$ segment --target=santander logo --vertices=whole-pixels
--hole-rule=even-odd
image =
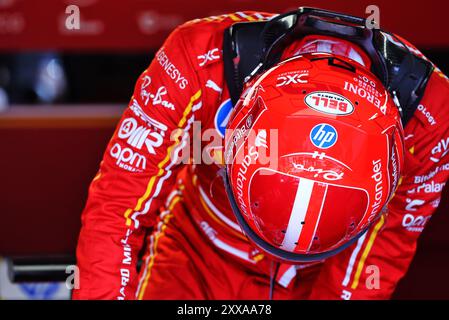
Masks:
[[[354,107],[348,99],[341,95],[330,92],[319,91],[315,91],[307,95],[304,100],[307,106],[319,112],[335,115],[349,115],[354,111]]]

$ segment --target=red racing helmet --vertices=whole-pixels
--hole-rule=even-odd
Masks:
[[[225,184],[231,206],[238,221],[250,241],[274,258],[292,263],[300,263],[324,259],[339,252],[350,245],[378,219],[397,188],[403,165],[403,130],[398,108],[390,95],[378,79],[365,67],[349,59],[325,53],[312,53],[294,57],[281,62],[247,83],[228,123],[225,138]]]

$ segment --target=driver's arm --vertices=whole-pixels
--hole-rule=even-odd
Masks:
[[[97,175],[90,185],[87,203],[82,216],[82,226],[77,249],[77,263],[79,268],[80,288],[74,291],[73,298],[78,299],[134,299],[138,280],[136,265],[146,230],[152,227],[158,214],[158,209],[164,201],[174,182],[177,166],[173,153],[186,141],[170,139],[172,132],[177,129],[189,130],[194,116],[198,118],[199,108],[194,108],[200,101],[202,92],[189,56],[190,49],[184,38],[185,27],[181,26],[174,31],[157,53],[150,66],[140,76],[136,84],[134,94],[118,125],[116,130],[107,147]]]

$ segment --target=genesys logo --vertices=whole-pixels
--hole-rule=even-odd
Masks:
[[[142,155],[138,153],[127,147],[123,148],[119,143],[115,143],[110,150],[110,154],[116,161],[117,166],[131,172],[143,172],[146,168],[146,158]]]
[[[426,224],[430,218],[432,216],[426,216],[426,217],[419,215],[420,216],[415,216],[411,214],[407,214],[403,217],[402,224],[402,225],[407,231],[412,232],[422,232]]]
[[[157,53],[155,58],[168,76],[174,81],[174,83],[178,85],[180,89],[185,89],[189,83],[188,81],[183,75],[174,63],[173,63],[164,50],[163,46]]]
[[[305,70],[303,71],[296,71],[282,74],[278,76],[277,80],[276,87],[281,87],[289,85],[300,84],[304,84],[308,82],[309,71]]]
[[[341,95],[335,93],[319,91],[310,93],[306,96],[304,100],[307,106],[315,110],[326,114],[339,115],[349,115],[354,111],[354,107],[350,101],[345,97]]]
[[[310,135],[310,139],[313,144],[317,147],[321,149],[327,149],[333,146],[337,142],[338,136],[337,131],[334,127],[326,123],[322,123],[317,125],[311,130]]]
[[[122,139],[126,140],[129,145],[140,150],[145,145],[147,149],[150,154],[156,154],[155,150],[162,145],[165,132],[163,131],[158,132],[148,127],[139,125],[136,119],[132,118],[126,118],[122,123],[118,131],[118,137]]]

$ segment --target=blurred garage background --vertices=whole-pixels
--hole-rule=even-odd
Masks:
[[[74,262],[74,255],[80,224],[80,217],[87,194],[87,188],[97,169],[104,149],[122,111],[130,98],[136,78],[147,66],[169,32],[177,25],[190,19],[244,10],[258,10],[270,12],[280,12],[300,6],[312,6],[363,16],[368,5],[377,5],[380,10],[380,26],[404,37],[413,43],[448,75],[449,71],[449,36],[447,24],[448,1],[427,0],[420,8],[407,1],[374,0],[368,1],[343,0],[337,1],[272,1],[238,0],[215,1],[193,0],[131,0],[127,1],[87,0],[0,0],[0,257],[0,299],[68,299],[69,292],[64,283],[66,265]],[[446,187],[438,212],[430,222],[422,236],[415,259],[408,274],[401,282],[395,295],[396,299],[449,299],[449,236],[449,195]],[[78,5],[80,16],[79,30],[67,28],[67,20],[72,13],[70,5]]]

